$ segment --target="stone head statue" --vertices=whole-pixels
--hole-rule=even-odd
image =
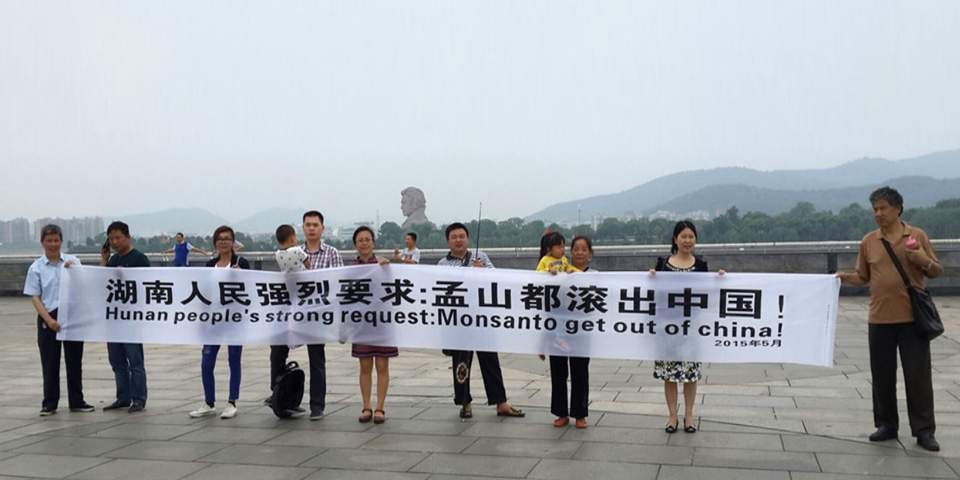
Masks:
[[[424,194],[422,190],[416,187],[411,187],[404,188],[401,192],[401,210],[403,215],[407,217],[402,226],[404,228],[429,222],[425,214],[426,202]]]

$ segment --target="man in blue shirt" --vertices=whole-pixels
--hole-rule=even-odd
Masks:
[[[48,416],[56,413],[60,396],[60,365],[62,344],[66,364],[68,396],[70,411],[93,412],[94,407],[86,403],[82,391],[82,358],[84,345],[82,341],[57,341],[56,336],[61,327],[58,322],[59,292],[62,268],[81,263],[76,257],[61,253],[62,239],[62,230],[58,225],[48,224],[41,229],[41,242],[45,254],[32,263],[28,270],[23,293],[31,297],[32,302],[38,314],[38,343],[43,375],[43,388],[44,394],[40,416]]]
[[[183,233],[178,232],[175,237],[176,239],[176,245],[164,251],[164,253],[174,253],[174,266],[189,266],[189,253],[192,251],[197,251],[203,255],[207,255],[207,253],[201,249],[189,243],[184,241],[184,237]]]
[[[121,343],[107,342],[108,358],[115,375],[117,398],[111,405],[104,407],[105,411],[127,408],[130,413],[141,412],[145,407],[147,392],[143,347],[141,343]],[[101,250],[101,266],[116,267],[150,267],[150,262],[145,255],[132,247],[128,224],[118,221],[109,224],[107,231],[109,247],[105,245]],[[110,247],[118,253],[111,256]]]

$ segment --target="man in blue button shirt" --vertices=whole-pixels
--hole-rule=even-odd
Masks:
[[[58,319],[60,281],[62,269],[74,264],[79,265],[80,261],[76,257],[61,253],[62,239],[62,230],[58,225],[48,224],[42,228],[40,241],[44,249],[44,255],[32,263],[28,270],[23,293],[31,297],[32,302],[38,314],[38,343],[43,375],[43,388],[44,394],[40,416],[48,416],[56,413],[60,395],[60,365],[62,344],[66,364],[68,397],[70,411],[92,412],[95,408],[85,402],[82,391],[82,358],[84,345],[82,341],[58,341],[56,335],[61,329]]]

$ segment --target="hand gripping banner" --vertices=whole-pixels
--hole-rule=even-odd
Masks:
[[[248,345],[253,344],[301,344],[347,342],[413,348],[457,349],[604,358],[676,360],[714,362],[770,362],[831,366],[840,282],[832,275],[796,274],[676,273],[621,272],[558,274],[502,269],[392,265],[366,265],[292,273],[203,268],[108,268],[81,266],[65,269],[62,278],[59,339],[143,343]]]

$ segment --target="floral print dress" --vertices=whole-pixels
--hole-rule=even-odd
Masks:
[[[665,381],[682,383],[699,381],[701,378],[700,367],[702,362],[664,361],[655,361],[653,377]],[[664,271],[685,272],[702,271],[707,271],[706,262],[697,258],[693,266],[686,268],[679,268],[672,265],[665,259],[659,259],[657,266],[657,270]]]

